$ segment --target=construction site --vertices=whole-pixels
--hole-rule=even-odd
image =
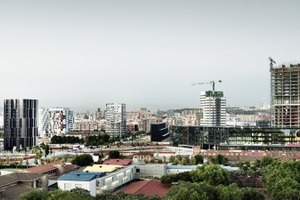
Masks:
[[[291,64],[285,65],[283,64],[274,66],[275,62],[271,59],[270,67],[271,77],[271,103],[272,127],[289,128],[293,128],[300,127],[300,118],[299,120],[300,112],[300,64]]]

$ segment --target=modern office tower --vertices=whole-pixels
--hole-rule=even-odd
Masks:
[[[4,150],[23,149],[30,149],[37,145],[38,129],[38,100],[34,99],[5,99],[4,102]]]
[[[114,137],[120,137],[125,134],[126,128],[126,106],[125,104],[117,103],[107,103],[106,106],[105,118],[107,122],[106,123],[106,133],[111,136]]]
[[[300,64],[290,64],[288,65],[280,65],[274,66],[274,68],[272,64],[270,69],[271,75],[271,112],[272,118],[271,123],[273,127],[280,127],[284,128],[295,127],[300,127]]]
[[[55,135],[63,135],[70,131],[72,131],[74,127],[74,122],[73,111],[72,111],[68,108],[50,108],[48,111],[48,119],[46,131],[46,134],[51,137]]]
[[[203,118],[200,122],[202,126],[225,126],[226,124],[226,100],[224,96],[222,91],[204,91],[206,92],[201,92],[200,97],[200,107],[202,108],[203,112]]]

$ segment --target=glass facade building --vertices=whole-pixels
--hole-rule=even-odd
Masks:
[[[297,145],[300,146],[299,139],[300,133],[299,129],[288,128],[284,129],[280,128],[269,128],[247,127],[216,127],[194,126],[171,126],[169,131],[172,143],[176,146],[181,145],[195,145],[200,146],[205,149],[212,147],[217,148],[221,146],[287,146],[293,146]]]

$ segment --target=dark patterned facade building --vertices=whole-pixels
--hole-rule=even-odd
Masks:
[[[156,124],[151,124],[151,141],[155,141],[157,142],[162,141],[167,138],[169,137],[168,127],[167,127],[166,123],[158,123]]]
[[[38,129],[38,100],[34,99],[5,99],[4,102],[4,150],[22,149],[26,149],[24,148],[30,149],[37,145]]]

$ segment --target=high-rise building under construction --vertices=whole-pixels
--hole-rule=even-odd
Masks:
[[[270,66],[271,78],[271,104],[272,126],[277,127],[287,128],[292,127],[300,127],[300,64],[278,65],[273,65],[272,60]]]
[[[214,91],[209,91],[201,92],[200,97],[200,104],[203,111],[203,118],[201,122],[199,123],[203,126],[226,126],[226,100],[224,96],[222,91],[218,91],[212,90]]]

